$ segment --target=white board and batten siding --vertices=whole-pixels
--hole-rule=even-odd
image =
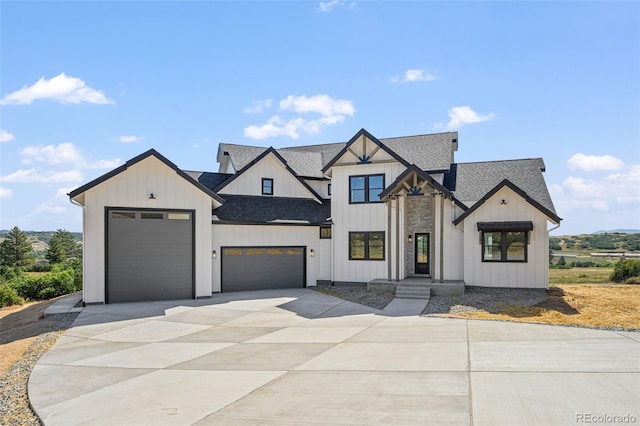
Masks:
[[[273,179],[273,196],[278,197],[303,198],[314,198],[313,194],[298,180],[288,171],[283,163],[270,153],[239,176],[218,192],[222,196],[225,194],[232,194],[258,196],[262,195],[262,179],[265,178]]]
[[[332,198],[330,193],[329,195],[329,186],[332,182],[328,180],[308,179],[304,179],[305,183],[307,183],[318,195],[324,199]]]
[[[306,266],[306,287],[316,286],[316,280],[331,280],[331,239],[319,239],[319,226],[273,225],[250,225],[212,224],[211,229],[211,236],[213,243],[213,248],[218,254],[216,259],[212,259],[212,272],[213,292],[221,292],[221,273],[222,247],[258,247],[297,246],[306,248],[305,258]],[[311,257],[310,250],[314,251],[315,255]]]
[[[443,245],[442,256],[443,274],[442,276],[444,280],[463,280],[464,276],[464,262],[463,253],[464,235],[462,231],[455,228],[453,222],[456,214],[462,214],[462,210],[458,207],[449,199],[445,197],[437,197],[435,212],[435,229],[434,236],[435,240],[433,245],[434,251],[432,254],[433,264],[433,275],[434,279],[440,279],[440,202],[444,203],[443,208],[444,223],[443,224]]]
[[[488,287],[527,288],[548,288],[548,245],[547,216],[533,207],[520,196],[507,187],[503,187],[468,217],[464,221],[464,278],[466,285]],[[482,262],[482,253],[481,234],[477,228],[477,222],[502,222],[505,221],[533,221],[533,230],[529,232],[529,238],[527,250],[527,262]],[[500,203],[504,198],[506,205]]]
[[[195,231],[194,242],[196,297],[211,296],[211,218],[212,200],[208,195],[183,178],[156,157],[150,156],[131,166],[119,174],[87,190],[84,194],[84,220],[83,227],[85,247],[83,293],[83,300],[87,303],[105,303],[105,207],[112,207],[138,209],[174,209],[195,211]],[[156,199],[149,199],[151,192]]]
[[[392,243],[392,253],[388,252],[388,246],[389,238],[395,238],[395,201],[393,205],[392,218],[393,222],[392,229],[393,234],[389,236],[387,220],[387,205],[383,203],[349,204],[349,176],[361,175],[385,174],[385,187],[392,183],[406,168],[398,162],[386,162],[358,165],[341,165],[332,167],[332,209],[334,250],[333,254],[334,260],[334,281],[364,283],[377,278],[384,278],[388,276],[387,262],[391,260],[395,272],[395,242]],[[368,231],[385,231],[385,261],[369,260],[349,260],[349,232],[365,232]],[[401,201],[400,224],[401,233],[404,228],[404,209]],[[400,265],[404,265],[404,251],[401,243],[401,254]],[[380,151],[375,155],[375,160],[388,154]]]

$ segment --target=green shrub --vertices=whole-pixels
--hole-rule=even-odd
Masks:
[[[16,290],[8,284],[4,283],[0,283],[0,307],[15,305],[21,305],[25,302],[23,298],[19,296]]]
[[[625,284],[640,284],[640,276],[634,276],[636,277],[631,277],[625,280]]]
[[[631,277],[635,277],[640,276],[640,259],[619,259],[615,265],[612,273],[611,274],[610,279],[615,282],[624,282]]]
[[[74,292],[78,290],[74,282],[74,275],[73,270],[61,270],[55,267],[53,271],[39,276],[32,276],[24,275],[11,280],[10,283],[21,297],[31,300],[43,300]]]

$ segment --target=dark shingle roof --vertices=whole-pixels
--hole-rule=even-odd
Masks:
[[[446,132],[448,133],[429,134],[403,137],[380,139],[380,141],[401,157],[411,164],[415,164],[421,169],[427,171],[441,171],[448,170],[453,160],[453,149],[452,144],[455,139],[456,143],[458,136],[457,132]]]
[[[200,183],[207,188],[213,191],[215,188],[233,176],[233,174],[221,173],[202,172],[192,171],[185,171],[185,173]]]
[[[505,179],[511,182],[544,207],[554,213],[555,209],[542,173],[546,167],[541,157],[532,159],[524,159],[452,164],[450,172],[445,174],[444,186],[454,193],[454,196],[468,207],[472,206]]]
[[[405,160],[410,164],[415,164],[424,171],[439,171],[448,170],[453,158],[452,142],[457,141],[457,132],[442,133],[379,139],[379,141]],[[323,177],[322,169],[344,149],[346,142],[281,148],[276,150],[284,159],[297,175],[303,177]],[[269,148],[221,143],[220,150],[228,153],[235,170],[239,170],[243,168],[261,154]]]
[[[223,205],[216,209],[214,213],[220,221],[263,223],[278,221],[305,221],[311,224],[318,224],[326,222],[331,215],[330,201],[326,200],[321,204],[311,199],[238,195],[225,195]]]

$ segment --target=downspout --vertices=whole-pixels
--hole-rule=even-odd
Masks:
[[[82,291],[82,296],[83,306],[87,306],[85,302],[86,298],[85,290],[87,287],[85,280],[85,272],[87,269],[85,263],[87,258],[86,253],[86,246],[85,242],[86,232],[86,223],[85,212],[86,214],[85,206],[76,201],[70,197],[70,202],[75,205],[82,207],[83,216],[82,214],[83,220],[83,232],[82,251],[83,273],[82,284],[83,282]]]
[[[399,281],[399,271],[400,263],[399,265],[400,255],[400,235],[399,230],[400,209],[399,202],[400,198],[398,195],[396,198],[396,281]]]
[[[440,192],[440,245],[439,254],[440,260],[439,258],[440,270],[440,283],[444,282],[443,274],[444,260],[443,255],[444,257],[444,246],[443,248],[444,236],[443,234],[444,230],[444,194]]]
[[[388,280],[391,281],[392,277],[391,254],[392,247],[391,242],[391,218],[392,210],[391,203],[392,198],[390,196],[387,202],[388,209],[387,216],[387,252],[389,253],[387,261],[388,269]]]

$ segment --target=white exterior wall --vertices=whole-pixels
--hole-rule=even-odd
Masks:
[[[313,194],[309,192],[307,188],[298,181],[274,155],[270,153],[239,176],[233,181],[219,191],[219,195],[228,194],[247,195],[258,196],[262,195],[262,178],[268,178],[273,179],[273,187],[274,191],[273,196],[278,197],[305,198],[314,198]]]
[[[332,197],[328,192],[328,186],[332,182],[329,180],[322,180],[308,179],[304,179],[305,182],[324,199],[328,199]]]
[[[178,175],[170,168],[155,157],[150,156],[117,175],[85,192],[85,206],[83,210],[84,256],[83,297],[84,303],[105,303],[105,207],[114,207],[195,210],[195,228],[194,245],[196,297],[211,296],[211,216],[212,202],[210,197]],[[151,192],[156,196],[155,200],[148,199]]]
[[[458,209],[447,197],[437,196],[435,202],[435,225],[434,240],[432,246],[435,252],[432,256],[434,261],[432,279],[437,280],[441,279],[440,266],[441,251],[440,248],[441,241],[440,237],[441,231],[440,223],[441,217],[441,202],[444,220],[442,231],[443,238],[442,243],[443,274],[442,277],[445,280],[462,280],[464,272],[463,239],[464,234],[453,226],[453,222],[455,213]]]
[[[548,244],[547,217],[506,186],[504,187],[464,220],[464,279],[466,285],[489,287],[535,288],[548,288]],[[533,229],[529,234],[529,241],[527,249],[528,262],[524,263],[514,262],[482,262],[482,247],[480,233],[477,229],[477,222],[500,222],[503,221],[533,221]],[[499,205],[502,199],[506,200],[507,205]]]
[[[400,173],[404,171],[405,167],[395,162],[345,166],[333,166],[332,171],[332,201],[333,237],[334,247],[333,256],[334,270],[333,281],[356,282],[367,282],[376,278],[384,278],[388,276],[387,262],[391,259],[393,263],[393,278],[395,278],[396,259],[395,248],[395,200],[393,204],[394,208],[392,212],[393,225],[391,236],[387,229],[387,207],[386,203],[360,204],[349,204],[349,176],[356,175],[385,174],[385,187],[392,183]],[[349,260],[349,233],[359,231],[385,231],[385,261]],[[400,226],[400,233],[404,231],[404,203],[401,199]],[[400,265],[404,265],[404,249],[401,241]],[[388,249],[389,238],[392,238],[392,254]],[[404,278],[404,268],[400,268],[401,279]],[[378,160],[378,153],[374,159]]]
[[[213,243],[212,249],[218,253],[217,259],[211,260],[212,272],[213,292],[221,292],[221,247],[232,246],[306,246],[306,287],[315,286],[317,280],[331,280],[331,249],[332,239],[319,239],[319,226],[267,225],[245,225],[215,224],[210,226],[210,233]],[[315,257],[309,256],[312,248],[315,252]]]

